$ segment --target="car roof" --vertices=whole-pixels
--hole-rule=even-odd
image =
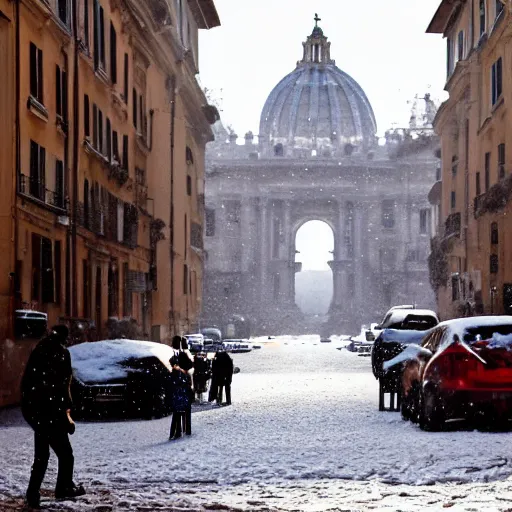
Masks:
[[[390,319],[393,323],[405,320],[409,316],[417,317],[422,316],[427,316],[432,317],[438,320],[437,314],[433,310],[419,309],[398,309],[391,312],[391,316]]]

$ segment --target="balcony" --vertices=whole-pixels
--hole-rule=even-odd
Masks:
[[[135,185],[135,200],[136,204],[141,210],[145,212],[147,211],[148,189],[147,185],[136,182]]]
[[[22,174],[19,177],[18,192],[22,195],[55,209],[65,212],[67,209],[67,202],[62,191],[53,191],[45,188],[45,183]]]
[[[461,227],[461,213],[457,212],[449,215],[445,222],[445,239],[453,236],[460,237]]]

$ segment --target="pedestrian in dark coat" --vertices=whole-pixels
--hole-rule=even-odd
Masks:
[[[186,435],[191,435],[191,408],[192,404],[195,400],[194,388],[193,385],[194,363],[194,358],[189,349],[187,339],[182,336],[181,347],[181,351],[179,355],[179,366],[187,372],[187,388],[189,399],[189,403],[183,419],[183,429]]]
[[[171,377],[172,383],[171,402],[172,416],[169,440],[174,440],[182,437],[182,426],[185,416],[190,405],[190,401],[188,377],[188,370],[179,366],[182,364],[188,367],[186,356],[180,355],[181,349],[182,337],[177,335],[172,338],[172,347],[175,353],[170,360],[172,371]]]
[[[201,400],[202,395],[207,391],[207,383],[209,376],[209,368],[208,361],[204,353],[200,353],[195,355],[194,360],[194,373],[193,377],[194,381],[194,389],[197,399]]]
[[[54,496],[59,499],[76,497],[85,494],[84,488],[73,483],[74,456],[68,435],[74,433],[75,425],[70,415],[72,404],[70,389],[72,371],[70,354],[66,347],[68,336],[68,329],[64,326],[55,326],[48,335],[39,342],[32,352],[26,366],[21,385],[21,407],[24,418],[34,431],[35,452],[29,485],[26,495],[27,504],[33,508],[40,508],[40,488],[46,472],[51,448],[58,457],[58,473]]]
[[[214,379],[218,390],[216,399],[218,405],[222,405],[223,391],[225,388],[226,400],[226,405],[231,405],[231,386],[234,369],[233,361],[229,354],[224,351],[219,351],[215,357],[212,366],[213,379]]]

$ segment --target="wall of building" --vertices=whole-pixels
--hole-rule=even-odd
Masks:
[[[73,342],[125,335],[169,343],[171,335],[196,329],[202,303],[202,235],[204,184],[204,146],[213,137],[210,124],[218,113],[210,108],[196,80],[198,30],[220,24],[212,2],[208,2],[206,13],[182,0],[170,4],[157,0],[147,3],[73,0],[66,15],[56,9],[56,2],[45,3],[35,0],[19,3],[20,95],[20,174],[15,180],[15,56],[14,5],[0,0],[0,65],[10,70],[0,92],[0,131],[5,147],[0,154],[0,249],[8,256],[1,262],[0,291],[0,406],[17,401],[22,369],[35,340],[12,340],[12,309],[21,308],[47,312],[49,325],[64,323],[72,328]],[[76,13],[76,38],[73,32],[72,6]],[[184,280],[184,265],[188,265],[186,284]],[[193,162],[187,163],[187,155],[193,155]]]

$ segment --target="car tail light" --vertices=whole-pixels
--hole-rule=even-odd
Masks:
[[[451,380],[458,380],[462,386],[472,372],[477,371],[479,365],[483,362],[479,356],[466,344],[458,342],[454,342],[440,354],[436,361],[436,366],[440,374],[439,377]]]

